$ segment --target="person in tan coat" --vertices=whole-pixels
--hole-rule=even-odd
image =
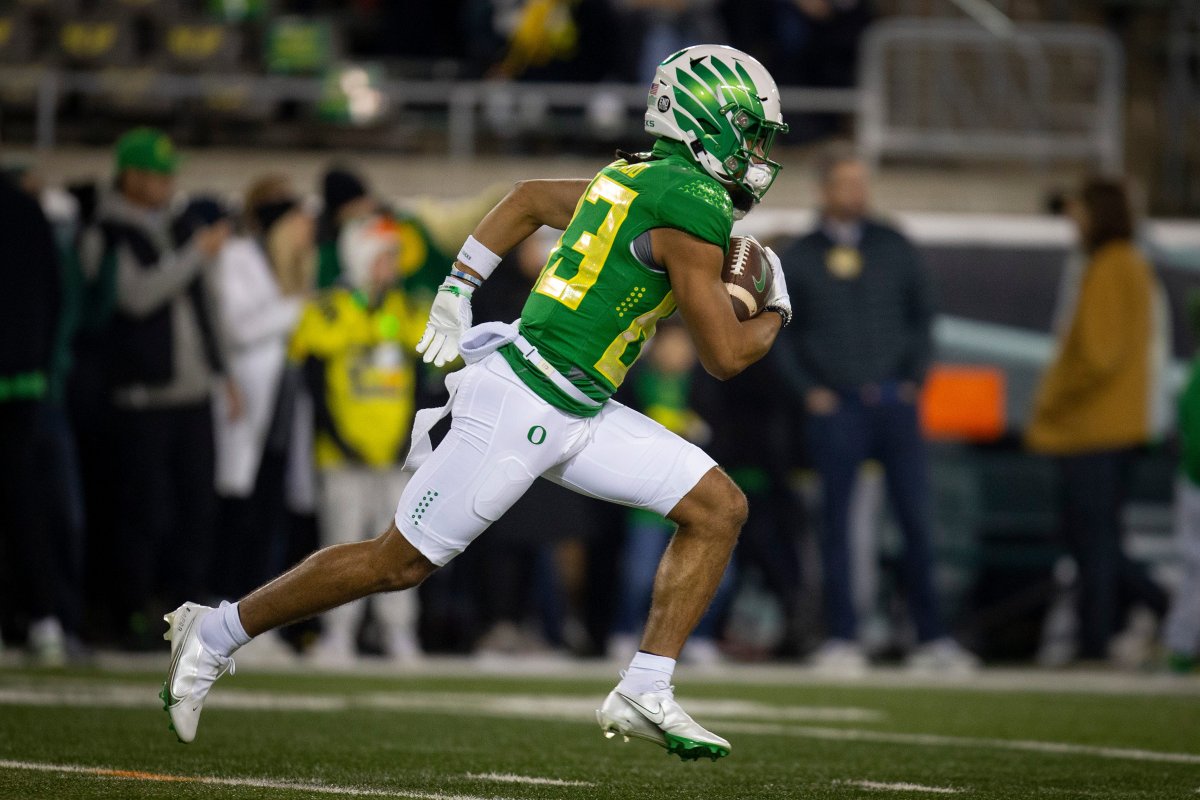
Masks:
[[[1079,231],[1083,260],[1069,264],[1059,299],[1056,353],[1039,386],[1026,442],[1032,451],[1057,458],[1062,480],[1062,525],[1067,544],[1079,567],[1080,583],[1081,658],[1106,658],[1110,640],[1120,627],[1120,610],[1140,601],[1161,617],[1166,611],[1166,595],[1122,549],[1121,513],[1132,452],[1152,439],[1156,376],[1157,288],[1152,268],[1133,242],[1133,220],[1126,190],[1120,182],[1091,178],[1068,209]]]

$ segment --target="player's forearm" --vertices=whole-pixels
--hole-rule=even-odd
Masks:
[[[741,323],[740,351],[738,355],[739,364],[738,373],[747,367],[763,358],[770,350],[782,326],[782,318],[778,313],[767,311]]]
[[[544,225],[561,230],[568,225],[580,197],[588,184],[587,180],[568,179],[564,180],[535,180],[518,182],[513,188],[479,223],[472,234],[476,240],[498,255],[505,254]]]
[[[702,365],[708,373],[719,380],[728,380],[765,356],[769,351],[782,325],[782,318],[774,312],[766,312],[746,321],[738,323],[723,335],[712,335],[712,331],[704,338],[694,337]]]

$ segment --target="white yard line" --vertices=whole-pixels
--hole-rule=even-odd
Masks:
[[[974,674],[961,676],[915,675],[901,668],[872,667],[863,678],[841,679],[822,676],[810,669],[792,664],[753,664],[734,663],[702,667],[687,667],[687,685],[730,682],[760,686],[851,686],[894,689],[928,689],[1040,693],[1200,696],[1200,682],[1189,676],[1135,674],[1096,669],[985,668]],[[525,654],[518,657],[471,657],[430,655],[417,664],[399,666],[381,659],[364,659],[354,666],[320,673],[393,678],[400,677],[468,678],[491,677],[606,681],[625,664],[606,661],[583,661],[558,655],[536,656]],[[102,651],[96,654],[96,666],[105,671],[137,672],[166,670],[166,659],[163,653],[142,654]],[[261,674],[299,674],[311,676],[317,670],[303,659],[254,663],[251,658],[239,666],[254,667]],[[0,666],[23,666],[23,654],[13,648],[0,655]]]
[[[1200,754],[1029,740],[989,738],[782,724],[803,719],[859,721],[836,715],[847,711],[865,716],[875,713],[868,709],[814,709],[802,707],[772,707],[756,702],[687,700],[690,712],[720,719],[721,732],[931,747],[958,747],[1085,756],[1117,760],[1166,763],[1200,764]],[[332,712],[360,709],[401,710],[490,717],[584,722],[591,719],[597,700],[591,697],[514,695],[487,693],[435,693],[405,692],[353,695],[287,694],[222,688],[207,700],[206,707],[241,710]],[[70,684],[62,688],[0,687],[0,705],[147,708],[158,705],[158,699],[148,688],[134,685],[115,686]],[[747,717],[772,721],[766,722],[744,721]]]
[[[598,699],[587,696],[474,693],[390,692],[345,695],[341,694],[294,694],[241,690],[223,685],[209,698],[205,707],[244,710],[272,710],[318,712],[337,712],[357,708],[438,712],[456,714],[466,713],[490,716],[572,720],[593,715]],[[156,695],[140,685],[88,685],[72,683],[58,687],[0,687],[0,705],[100,707],[143,707],[157,704]],[[874,709],[843,707],[779,706],[747,701],[694,699],[689,701],[689,712],[715,718],[777,721],[846,722],[880,722],[887,716]]]
[[[161,706],[161,700],[156,704],[153,698],[157,696],[145,687],[125,685],[87,687],[76,683],[59,689],[6,687],[0,689],[0,705],[92,707],[90,708],[137,708],[156,705]],[[305,712],[334,712],[348,710],[352,705],[341,695],[291,694],[234,690],[225,690],[223,685],[222,690],[207,699],[206,708],[220,707],[244,710],[287,710]]]
[[[61,764],[8,760],[0,760],[0,770],[13,770],[68,774],[78,774],[102,778],[138,781],[183,783],[302,792],[359,797],[402,798],[406,800],[507,800],[499,797],[440,793],[409,790],[388,790],[252,778],[233,778],[210,776],[196,776],[178,775],[71,764]]]
[[[732,722],[727,722],[721,728],[722,732],[737,732],[755,735],[788,736],[828,740],[866,742],[922,746],[978,748],[1066,755],[1080,755],[1119,760],[1167,763],[1200,764],[1200,754],[1153,751],[1140,749],[1096,746],[1059,742],[972,737],[930,734],[917,734],[856,729],[825,728]]]
[[[849,786],[871,790],[884,791],[942,794],[957,794],[963,790],[957,788],[928,786],[904,782],[882,782],[867,780],[846,780],[844,781],[834,781],[834,785]]]
[[[519,775],[511,773],[504,773],[490,772],[488,773],[465,773],[462,778],[506,783],[568,787],[590,787],[596,785],[592,782]]]

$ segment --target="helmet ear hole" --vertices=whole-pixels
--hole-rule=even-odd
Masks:
[[[699,117],[696,121],[705,134],[712,136],[717,136],[720,132],[718,128],[709,121]]]

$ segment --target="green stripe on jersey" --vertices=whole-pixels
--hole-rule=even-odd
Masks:
[[[595,416],[603,407],[603,401],[607,398],[599,398],[600,405],[586,405],[568,395],[540,371],[529,363],[521,354],[516,345],[511,343],[501,347],[498,351],[521,380],[536,394],[552,406],[572,415],[585,418]]]

